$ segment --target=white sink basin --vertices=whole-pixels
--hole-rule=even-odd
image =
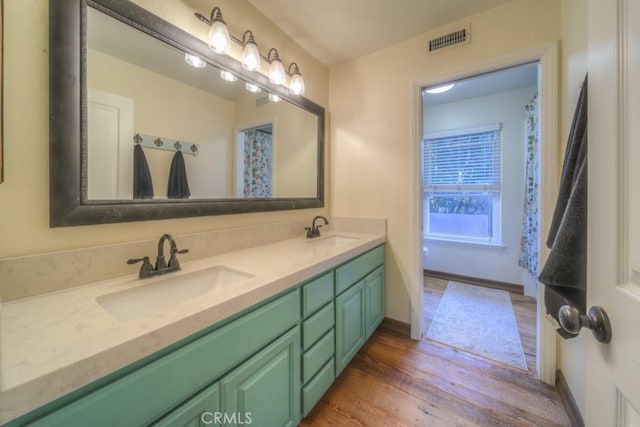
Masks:
[[[330,236],[317,238],[308,240],[307,242],[315,247],[335,247],[354,242],[358,240],[358,238],[345,236],[333,235],[335,236]]]
[[[168,273],[167,275],[145,280],[151,280],[148,284],[100,296],[96,298],[97,303],[115,320],[124,322],[143,318],[156,313],[161,313],[163,309],[197,297],[205,295],[211,292],[241,283],[254,275],[244,272],[235,270],[222,266],[214,266],[208,268],[184,274],[176,273]]]

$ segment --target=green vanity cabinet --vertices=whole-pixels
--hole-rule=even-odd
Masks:
[[[365,317],[366,339],[370,337],[377,327],[382,321],[384,317],[384,291],[384,267],[382,265],[365,277],[364,283],[365,293]]]
[[[336,309],[336,376],[342,371],[383,319],[384,315],[384,246],[380,246],[352,260],[335,269]]]
[[[171,346],[172,351],[163,350],[101,380],[102,386],[90,385],[74,393],[80,397],[70,403],[62,404],[54,402],[50,404],[46,415],[35,420],[29,414],[22,420],[11,422],[9,426],[29,425],[47,427],[83,427],[90,425],[94,427],[137,426],[148,425],[164,416],[169,411],[181,405],[190,397],[209,386],[244,360],[274,341],[283,334],[300,323],[300,288],[295,289],[247,310],[200,333],[197,338],[192,337]]]
[[[379,324],[384,316],[384,246],[380,245],[316,277],[226,319],[28,414],[8,423],[6,427],[28,426],[69,427],[90,425],[95,427],[132,426],[181,427],[226,425],[295,426],[312,409]]]
[[[156,427],[192,427],[215,426],[223,425],[215,420],[221,418],[220,397],[220,384],[216,382],[192,398],[162,419],[151,426]]]
[[[254,425],[280,427],[292,427],[297,425],[300,419],[300,405],[299,401],[300,379],[300,335],[299,328],[297,327],[290,331],[227,375],[221,381],[222,415],[237,418],[223,425],[232,426],[256,423]]]
[[[336,374],[340,374],[365,341],[365,297],[364,280],[354,285],[342,294],[336,298]]]
[[[302,322],[303,342],[302,369],[302,415],[306,416],[333,382],[334,374],[335,335],[334,328],[335,321],[334,302],[334,273],[331,271],[303,285],[302,290],[303,324]]]

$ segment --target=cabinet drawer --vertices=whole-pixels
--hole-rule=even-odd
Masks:
[[[297,289],[245,315],[213,332],[74,402],[34,422],[33,425],[50,427],[54,426],[69,427],[77,426],[110,427],[120,425],[147,425],[196,391],[203,388],[239,362],[255,352],[298,323],[300,318],[300,295]]]
[[[306,350],[330,329],[334,326],[335,321],[334,316],[334,303],[331,302],[303,323],[303,348]]]
[[[220,384],[216,383],[195,396],[162,419],[151,426],[154,427],[181,427],[200,426],[210,421],[214,421],[215,414],[220,412]],[[221,424],[212,422],[212,425],[218,426]]]
[[[344,291],[361,279],[377,267],[383,264],[384,260],[384,246],[382,245],[348,262],[335,270],[335,294],[337,295]]]
[[[302,291],[302,296],[303,316],[305,318],[333,299],[334,294],[333,279],[333,272],[329,272],[318,278],[317,278],[303,286]]]
[[[303,406],[303,416],[307,416],[311,410],[329,388],[333,382],[335,377],[334,370],[334,362],[333,358],[327,362],[313,379],[304,387],[302,392]]]
[[[326,363],[329,358],[333,358],[335,351],[335,345],[334,341],[335,335],[332,328],[329,332],[307,351],[303,354],[303,384],[310,380],[322,366]]]

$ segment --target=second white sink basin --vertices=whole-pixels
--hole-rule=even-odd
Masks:
[[[163,309],[197,297],[205,295],[211,292],[241,283],[254,275],[244,272],[235,270],[222,266],[215,266],[184,274],[172,273],[151,279],[149,284],[144,285],[100,296],[96,298],[97,303],[114,319],[122,322],[144,318],[152,314],[160,313]]]
[[[335,236],[330,236],[313,239],[308,240],[308,243],[316,247],[335,247],[354,242],[360,239],[357,238],[337,235],[333,235]]]

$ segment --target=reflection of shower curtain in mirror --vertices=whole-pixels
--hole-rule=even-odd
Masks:
[[[244,197],[253,198],[257,198],[272,197],[272,135],[266,132],[252,129],[245,131],[244,148]]]

